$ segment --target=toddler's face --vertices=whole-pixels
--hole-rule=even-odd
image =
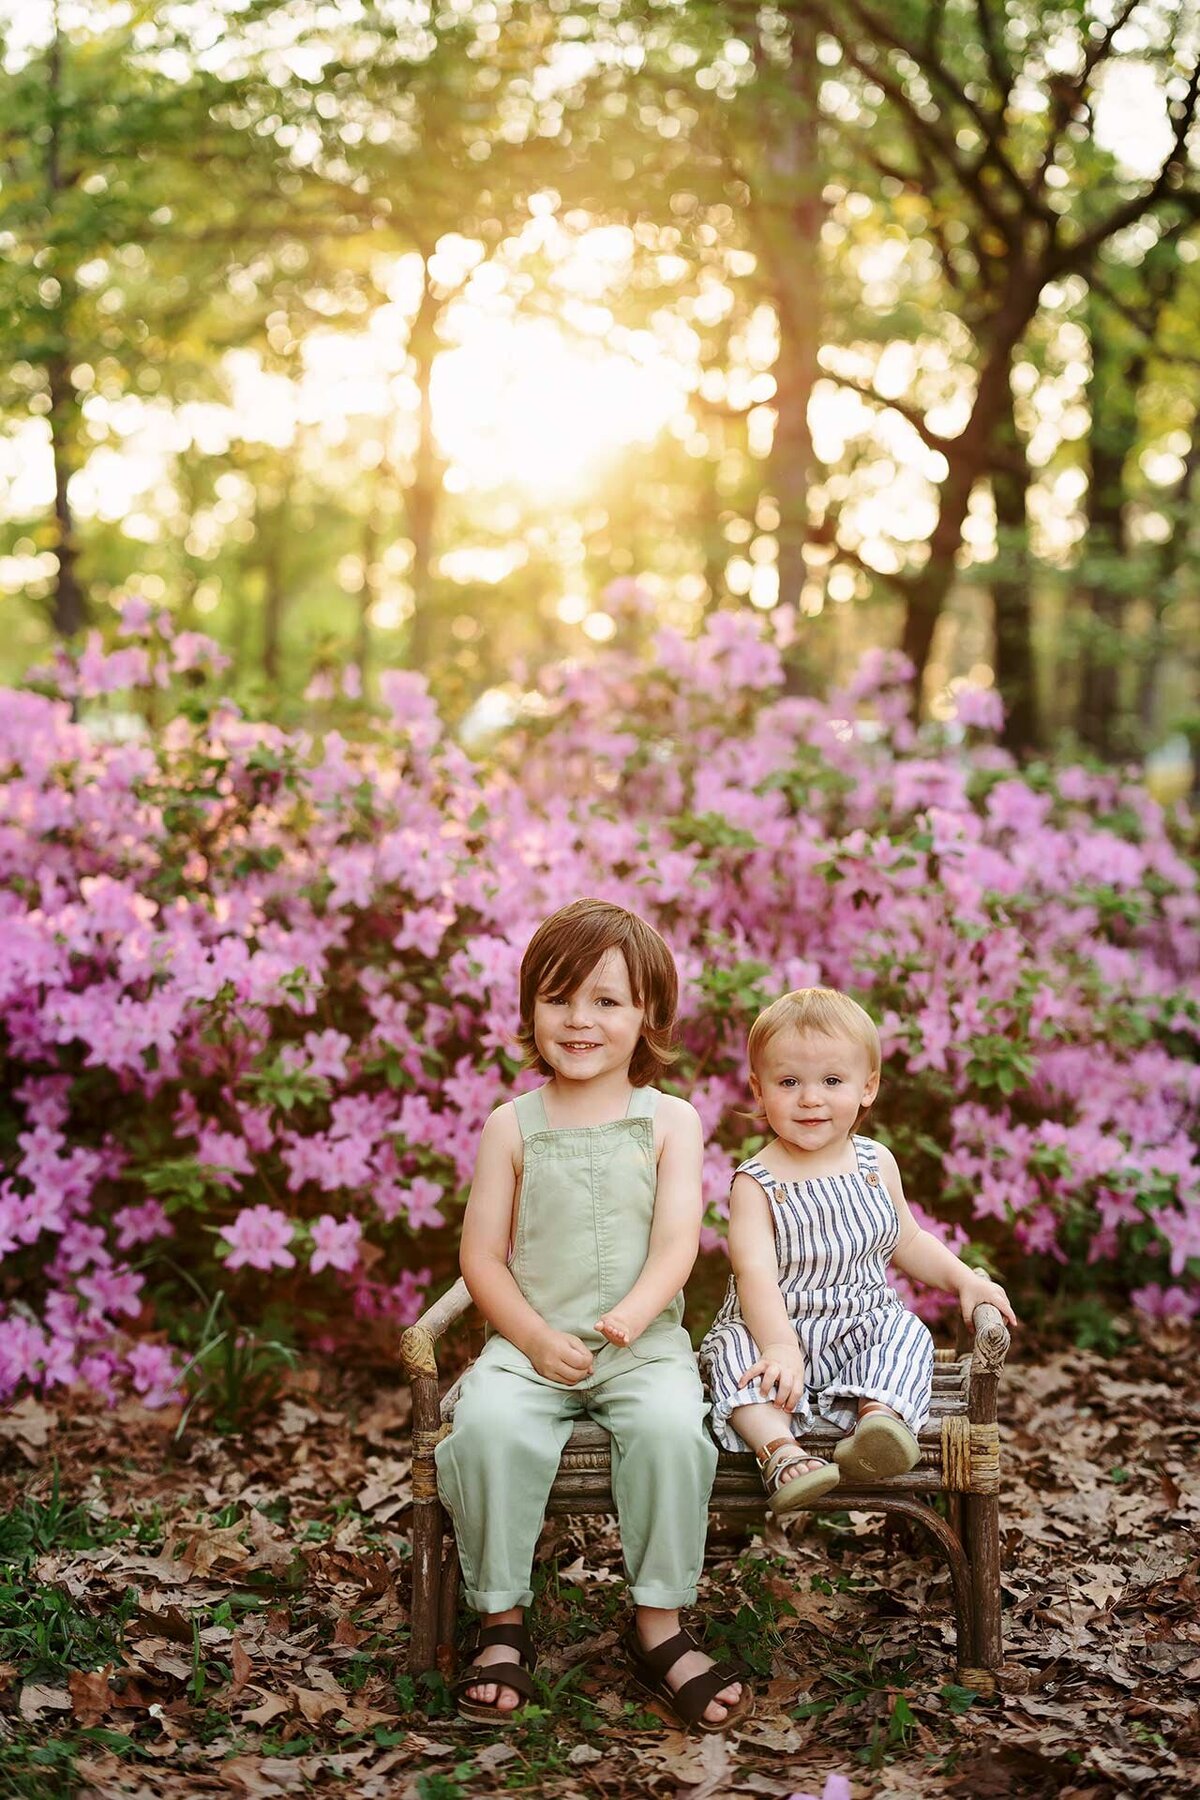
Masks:
[[[557,1077],[568,1080],[590,1080],[628,1066],[640,1039],[645,1010],[634,1002],[626,959],[620,950],[612,949],[605,953],[575,991],[564,999],[539,994],[534,1006],[533,1029],[538,1051]]]
[[[752,1089],[777,1137],[803,1154],[834,1149],[852,1133],[861,1107],[873,1101],[878,1088],[879,1074],[872,1072],[866,1050],[852,1039],[792,1031],[780,1033],[768,1043],[751,1078]]]

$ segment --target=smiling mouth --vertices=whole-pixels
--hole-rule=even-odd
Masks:
[[[568,1051],[591,1051],[600,1047],[599,1043],[594,1042],[572,1041],[563,1043],[562,1048]]]

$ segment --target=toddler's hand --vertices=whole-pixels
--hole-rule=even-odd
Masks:
[[[765,1345],[761,1356],[738,1381],[739,1389],[758,1377],[762,1398],[774,1401],[783,1410],[793,1412],[802,1404],[805,1390],[805,1359],[796,1342]]]
[[[960,1286],[959,1294],[962,1317],[967,1324],[972,1324],[974,1310],[978,1305],[986,1303],[996,1307],[1009,1325],[1016,1326],[1018,1322],[1005,1290],[998,1284],[980,1275],[973,1275]]]
[[[619,1347],[627,1347],[639,1333],[635,1331],[631,1323],[617,1307],[610,1311],[597,1321],[595,1328],[612,1344]]]
[[[571,1334],[547,1328],[545,1335],[529,1352],[529,1359],[536,1371],[546,1379],[564,1385],[574,1385],[590,1373],[593,1365],[592,1353],[579,1338]]]

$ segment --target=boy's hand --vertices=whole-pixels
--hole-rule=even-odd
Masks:
[[[596,1322],[595,1328],[612,1344],[619,1347],[628,1347],[640,1334],[640,1328],[618,1307],[612,1309]]]
[[[546,1379],[560,1384],[572,1386],[591,1373],[593,1365],[592,1353],[577,1336],[548,1328],[528,1352],[529,1359],[536,1371]]]
[[[972,1324],[975,1307],[985,1303],[995,1306],[1009,1325],[1016,1326],[1018,1322],[1005,1290],[998,1284],[980,1275],[972,1273],[959,1286],[959,1295],[962,1317],[967,1324]]]
[[[803,1402],[805,1388],[805,1363],[798,1342],[793,1339],[763,1346],[762,1355],[740,1379],[738,1386],[743,1388],[757,1376],[764,1399],[773,1399],[782,1410],[792,1412]]]

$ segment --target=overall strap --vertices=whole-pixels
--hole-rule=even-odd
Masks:
[[[633,1089],[625,1118],[654,1118],[660,1097],[659,1091],[651,1087],[642,1087]]]
[[[734,1171],[731,1181],[741,1174],[749,1175],[764,1191],[769,1202],[773,1202],[773,1190],[782,1184],[771,1174],[762,1163],[755,1158],[751,1158],[740,1164]]]
[[[854,1135],[851,1140],[860,1172],[867,1174],[878,1171],[878,1150],[874,1141],[862,1136]]]
[[[524,1093],[514,1098],[513,1106],[523,1140],[536,1133],[547,1131],[549,1127],[543,1096],[543,1090],[539,1087]]]

